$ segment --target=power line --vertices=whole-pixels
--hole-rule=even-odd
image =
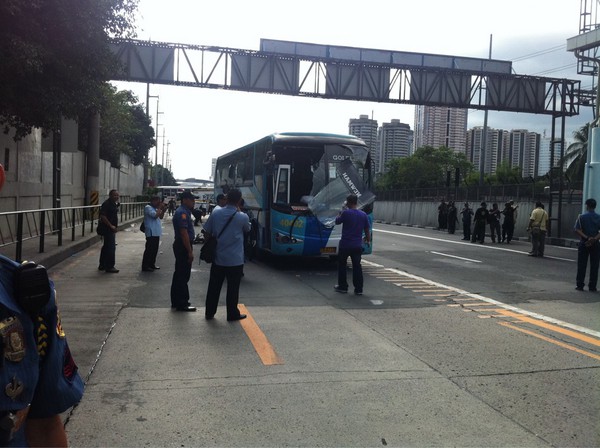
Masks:
[[[566,48],[566,44],[561,44],[561,45],[542,50],[532,53],[514,58],[513,57],[511,61],[516,62],[540,56],[557,51],[561,50]]]
[[[539,72],[532,74],[535,75],[544,75],[564,70],[571,68],[575,68],[577,65],[577,63],[572,63],[563,66],[552,68]]]

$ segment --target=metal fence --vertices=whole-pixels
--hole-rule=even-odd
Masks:
[[[69,207],[7,212],[0,213],[0,249],[6,249],[11,246],[15,247],[15,260],[22,261],[23,243],[30,241],[39,240],[38,253],[44,253],[48,245],[47,237],[56,235],[56,246],[63,246],[63,237],[70,235],[71,241],[75,241],[78,235],[83,238],[86,234],[93,234],[96,230],[100,206],[91,206]],[[121,203],[119,209],[120,223],[143,216],[144,208],[147,202]]]
[[[546,203],[557,200],[559,195],[558,186],[550,187],[541,183],[531,183],[518,184],[451,187],[421,188],[390,190],[375,190],[377,200],[386,201],[438,201],[443,200],[477,202],[482,201],[503,203],[509,200],[520,201],[532,201],[539,200]],[[581,183],[571,185],[564,183],[562,193],[562,200],[569,203],[581,203],[582,198]]]

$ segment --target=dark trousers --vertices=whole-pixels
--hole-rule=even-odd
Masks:
[[[543,256],[544,254],[545,245],[546,231],[539,231],[539,233],[535,233],[532,230],[531,235],[532,250],[531,253],[535,256]]]
[[[347,260],[350,256],[352,263],[352,274],[353,284],[355,292],[363,293],[363,275],[361,263],[362,248],[354,248],[352,249],[339,249],[338,262],[338,286],[343,289],[348,289],[347,274]]]
[[[175,270],[173,274],[171,288],[171,306],[177,308],[182,308],[190,305],[189,299],[190,299],[188,284],[190,278],[192,265],[188,260],[188,256],[187,251],[181,241],[176,240],[173,244],[173,250],[175,257]]]
[[[212,318],[216,313],[223,283],[226,278],[227,282],[226,307],[227,309],[227,319],[234,319],[239,317],[240,313],[238,309],[239,293],[240,284],[243,272],[243,265],[235,266],[222,266],[212,263],[211,268],[208,288],[207,290],[205,315]]]
[[[486,225],[485,221],[476,221],[474,225],[474,229],[471,242],[480,241],[478,242],[483,243],[485,238],[485,233]]]
[[[99,266],[105,269],[109,269],[114,268],[115,264],[116,240],[116,235],[113,231],[108,231],[107,235],[103,235],[103,245],[101,250],[99,262]]]
[[[598,242],[588,249],[583,242],[580,242],[578,246],[577,276],[576,281],[577,287],[584,287],[585,283],[585,277],[589,257],[590,263],[590,268],[589,281],[588,285],[590,289],[596,289],[600,262],[600,245]]]
[[[142,262],[142,269],[155,267],[156,262],[156,258],[158,253],[160,240],[160,236],[154,236],[150,237],[146,237],[145,251],[144,252]]]
[[[501,226],[499,221],[495,221],[491,223],[490,224],[490,230],[491,238],[493,242],[496,242],[496,237],[499,243],[501,240]]]
[[[471,236],[471,222],[469,221],[463,221],[463,236],[465,240],[470,240]]]
[[[502,241],[506,240],[509,242],[512,240],[514,232],[514,222],[507,222],[505,221],[502,226]]]
[[[456,227],[456,221],[454,220],[449,220],[448,223],[448,233],[453,234],[455,233]]]

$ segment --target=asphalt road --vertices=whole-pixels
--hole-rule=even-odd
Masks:
[[[67,429],[72,446],[600,446],[600,294],[574,291],[575,250],[547,246],[545,258],[528,258],[529,243],[515,241],[509,245],[473,244],[439,231],[376,224],[373,255],[364,258],[365,295],[335,293],[336,265],[328,260],[270,260],[246,263],[240,299],[251,318],[238,323],[226,323],[222,305],[214,321],[204,321],[202,308],[210,266],[195,262],[190,284],[199,313],[170,312],[169,291],[173,260],[170,248],[172,235],[167,221],[159,260],[162,270],[151,273],[139,272],[144,237],[133,229],[118,235],[118,275],[97,272],[98,245],[52,268],[71,348],[87,381],[85,397],[69,418]]]

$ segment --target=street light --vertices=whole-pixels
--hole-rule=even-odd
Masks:
[[[165,158],[164,139],[164,134],[163,136],[163,143],[162,160],[161,179],[161,185],[165,184],[164,183],[164,178],[165,162]],[[169,144],[170,146],[170,141],[167,140],[167,152],[168,154]]]
[[[164,112],[159,112],[158,107],[158,100],[157,102],[157,107],[156,126],[156,133],[157,139],[156,137],[155,154],[155,166],[158,165],[158,140],[159,136],[158,132],[159,122],[159,116],[160,114],[164,114]],[[164,138],[164,125],[163,127],[163,140]]]
[[[143,180],[144,188],[148,187],[148,173],[150,165],[149,162],[149,156],[147,151],[144,157],[144,176]],[[159,95],[150,95],[150,84],[147,84],[146,107],[146,116],[149,120],[150,117],[149,112],[149,104],[151,98],[157,98],[157,108],[158,104]]]

